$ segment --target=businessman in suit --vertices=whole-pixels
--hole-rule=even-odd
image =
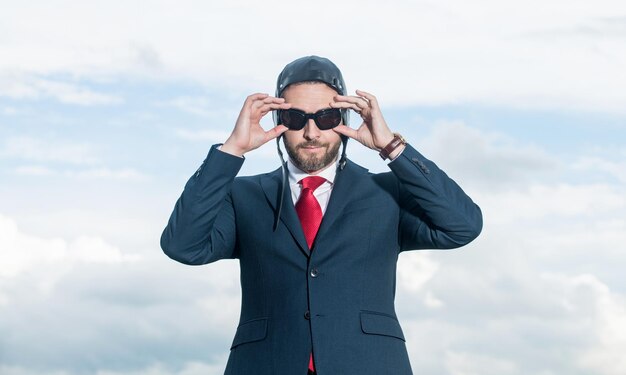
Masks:
[[[225,372],[229,375],[382,374],[404,375],[412,373],[402,330],[395,313],[396,262],[401,251],[420,249],[450,249],[465,245],[478,236],[482,227],[481,211],[454,181],[401,137],[389,129],[374,95],[357,89],[356,95],[348,95],[341,72],[329,59],[309,55],[291,62],[279,75],[275,96],[258,93],[249,96],[244,103],[231,135],[223,144],[213,146],[201,166],[188,181],[163,233],[160,245],[171,259],[190,265],[206,264],[222,259],[239,258],[242,295],[241,314]],[[245,159],[245,154],[274,139],[279,147],[282,139],[289,158],[278,170],[257,176],[236,177]],[[389,172],[373,174],[346,158],[346,145],[349,138],[378,153],[388,161]],[[363,122],[357,129],[347,126],[349,109],[359,114]],[[272,111],[276,126],[267,131],[260,126],[260,119]]]

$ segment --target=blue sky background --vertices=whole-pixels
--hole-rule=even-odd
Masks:
[[[194,1],[108,2],[48,1],[0,2],[0,326],[0,375],[191,375],[222,374],[239,313],[238,263],[230,260],[196,268],[174,263],[162,253],[157,242],[177,197],[214,142],[223,142],[229,134],[245,97],[254,92],[273,93],[276,76],[287,62],[309,53],[329,57],[341,67],[349,90],[362,89],[377,95],[388,123],[456,180],[484,210],[485,224],[482,236],[461,250],[408,252],[400,256],[396,302],[414,372],[435,375],[614,375],[626,373],[626,251],[626,74],[626,5],[616,1],[486,1],[320,1],[313,3],[279,1],[266,3]],[[241,174],[255,174],[278,168],[274,143],[248,154]],[[388,169],[377,154],[351,141],[348,156],[376,173]]]

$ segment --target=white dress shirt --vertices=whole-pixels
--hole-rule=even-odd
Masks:
[[[323,214],[325,213],[334,183],[336,172],[337,162],[332,163],[316,175],[324,178],[327,180],[316,189],[313,193],[320,205]],[[299,182],[304,178],[312,175],[301,170],[294,165],[289,158],[287,162],[288,170],[288,178],[290,186],[293,203],[295,205],[299,198],[302,188]]]

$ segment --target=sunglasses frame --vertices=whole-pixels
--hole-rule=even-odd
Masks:
[[[307,113],[301,110],[292,108],[285,110],[278,110],[278,118],[280,123],[286,126],[291,130],[300,130],[304,128],[309,120],[309,119],[313,119],[317,127],[321,130],[329,130],[339,125],[342,121],[344,117],[344,113],[345,109],[335,108],[328,108],[320,110],[314,113]],[[291,127],[283,123],[282,118],[283,112],[289,112],[292,111],[304,116],[304,120],[300,127]],[[337,124],[330,127],[321,126],[318,121],[318,117],[322,116],[329,112],[334,112],[338,110],[340,119]]]

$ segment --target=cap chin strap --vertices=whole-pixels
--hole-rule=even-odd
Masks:
[[[273,230],[276,231],[278,226],[282,211],[282,206],[283,204],[287,181],[287,163],[284,159],[282,151],[280,147],[280,140],[283,136],[281,135],[276,138],[277,147],[277,151],[281,162],[281,185],[280,194],[278,198],[278,208],[276,216],[274,221]],[[341,135],[342,145],[342,154],[337,167],[337,171],[341,171],[344,169],[347,162],[346,149],[348,138],[346,135]]]
[[[340,171],[344,169],[347,162],[346,149],[347,144],[348,140],[348,137],[344,135],[340,135],[343,147],[342,148],[342,152],[341,157],[338,164],[338,171]]]
[[[280,147],[280,139],[282,138],[282,134],[276,138],[277,148],[278,153],[281,163],[281,185],[280,194],[278,198],[279,201],[277,213],[274,222],[273,230],[276,231],[281,215],[283,202],[284,198],[285,188],[287,181],[286,175],[287,173],[287,164],[284,159],[282,151]]]

